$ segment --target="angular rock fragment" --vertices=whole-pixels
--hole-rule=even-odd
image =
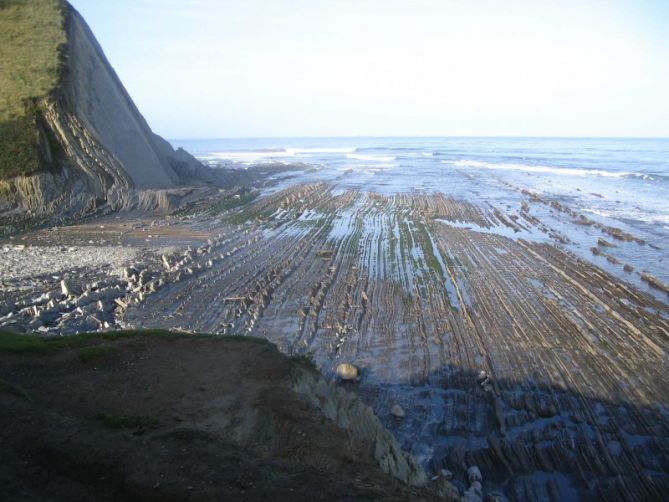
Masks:
[[[74,296],[78,294],[78,291],[73,284],[69,281],[65,279],[63,279],[60,283],[62,295],[67,297]]]

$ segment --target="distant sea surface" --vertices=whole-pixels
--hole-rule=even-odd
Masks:
[[[183,147],[205,163],[221,166],[246,166],[259,163],[304,163],[304,170],[289,182],[327,181],[337,189],[355,188],[389,194],[408,191],[439,191],[451,196],[508,210],[518,206],[521,190],[529,190],[551,200],[556,200],[594,220],[619,227],[643,238],[660,249],[629,251],[631,261],[669,281],[664,261],[669,255],[669,139],[577,138],[506,138],[444,137],[340,138],[325,138],[173,140],[172,145]],[[563,225],[560,230],[575,238],[577,248],[589,245],[578,235]],[[547,210],[544,217],[550,217],[552,212]]]

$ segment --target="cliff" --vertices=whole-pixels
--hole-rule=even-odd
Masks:
[[[167,142],[152,132],[108,61],[90,29],[77,11],[64,0],[5,0],[0,2],[0,49],[3,61],[0,94],[0,215],[9,220],[44,218],[54,215],[78,216],[105,206],[113,210],[137,207],[145,209],[164,208],[189,192],[185,187],[212,181],[210,172],[184,151],[175,152]]]

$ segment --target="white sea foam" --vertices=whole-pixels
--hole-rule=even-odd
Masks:
[[[399,167],[399,165],[394,163],[377,163],[369,167],[370,169],[376,171],[380,171],[393,169]]]
[[[587,213],[594,214],[605,218],[635,220],[650,224],[660,224],[664,225],[669,223],[669,214],[656,212],[651,212],[636,210],[629,207],[622,208],[618,210],[606,210],[599,208],[591,208],[587,207],[582,210]]]
[[[226,160],[235,162],[248,163],[254,163],[269,159],[284,158],[300,156],[308,156],[311,154],[348,154],[356,151],[356,147],[338,147],[336,148],[286,148],[266,149],[243,151],[239,150],[215,152],[210,152],[203,155],[198,155],[198,159],[208,161]]]
[[[258,151],[241,151],[213,152],[197,157],[202,160],[226,160],[245,163],[252,163],[269,159],[293,157],[294,153],[281,149],[282,150]]]
[[[611,218],[616,217],[614,213],[610,211],[606,211],[601,209],[596,208],[592,208],[584,207],[583,211],[603,217],[607,218]]]
[[[531,165],[515,163],[494,163],[471,160],[460,160],[451,163],[457,167],[476,168],[515,171],[520,171],[538,173],[548,173],[571,176],[598,176],[618,178],[634,174],[627,172],[615,172],[591,169],[564,168],[536,165]],[[442,163],[451,164],[450,161],[442,161]]]
[[[296,154],[324,153],[351,153],[356,151],[356,147],[339,147],[335,148],[287,148],[286,151]]]
[[[397,158],[394,156],[381,155],[367,154],[347,154],[346,157],[350,159],[367,161],[378,162],[389,162],[394,160]]]

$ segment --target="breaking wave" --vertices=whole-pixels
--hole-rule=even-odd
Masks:
[[[571,176],[599,176],[619,178],[636,174],[635,173],[625,172],[616,172],[593,169],[564,168],[547,166],[522,164],[518,163],[494,163],[471,160],[459,160],[454,162],[446,161],[441,161],[446,164],[451,164],[458,167],[490,169],[510,171],[520,171],[538,173],[547,173]]]
[[[347,154],[346,157],[350,159],[367,161],[378,162],[390,162],[395,160],[397,158],[394,156],[384,155],[362,154]]]

